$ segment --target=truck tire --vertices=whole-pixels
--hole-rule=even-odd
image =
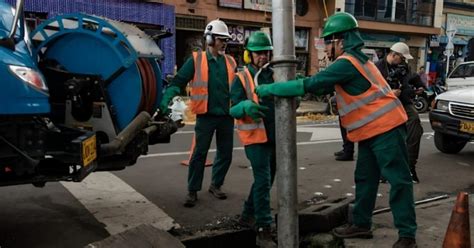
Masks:
[[[418,113],[423,113],[427,111],[429,107],[428,102],[424,97],[418,97],[414,102],[414,106]]]
[[[467,142],[467,140],[456,137],[438,132],[435,131],[434,140],[436,148],[440,151],[444,153],[451,154],[455,154],[459,152],[463,149]]]

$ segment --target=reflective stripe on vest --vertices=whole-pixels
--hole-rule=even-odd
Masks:
[[[267,137],[265,127],[263,121],[257,122],[253,121],[250,117],[245,116],[241,119],[236,119],[236,126],[239,137],[243,145],[247,145],[254,144],[263,143],[267,142]],[[247,99],[251,100],[258,104],[258,96],[254,93],[255,85],[252,77],[249,70],[245,67],[243,71],[237,73],[237,77],[238,76],[246,93]]]
[[[190,84],[191,89],[190,96],[191,101],[190,106],[191,111],[195,114],[202,114],[207,113],[208,107],[208,100],[209,96],[208,89],[209,70],[206,52],[202,51],[203,52],[193,52],[194,68],[194,77]],[[230,91],[231,84],[235,76],[235,72],[236,64],[235,60],[229,55],[225,55],[226,66],[228,79],[229,91]]]
[[[356,96],[348,95],[340,85],[336,85],[337,96],[336,97],[342,125],[348,130],[348,139],[354,142],[361,141],[375,136],[390,130],[406,122],[407,116],[401,103],[391,90],[389,86],[375,65],[370,61],[363,64],[357,59],[350,55],[344,54],[337,59],[348,59],[356,68],[371,84],[370,88],[365,92]]]

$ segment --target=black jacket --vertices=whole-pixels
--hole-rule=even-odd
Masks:
[[[414,88],[424,87],[420,77],[415,73],[410,73],[410,72],[406,63],[399,65],[392,66],[388,64],[388,63],[385,57],[384,59],[377,61],[375,64],[392,89],[400,89],[401,93],[398,97],[403,105],[413,104],[413,100],[415,93]]]

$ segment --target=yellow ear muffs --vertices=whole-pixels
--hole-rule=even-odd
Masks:
[[[251,63],[251,59],[250,55],[251,57],[249,50],[246,50],[244,51],[243,60],[245,64],[249,64]]]

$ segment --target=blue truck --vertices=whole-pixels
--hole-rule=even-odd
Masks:
[[[80,181],[94,171],[120,170],[136,163],[138,157],[147,153],[149,146],[158,143],[169,142],[170,136],[178,127],[171,119],[158,117],[155,112],[162,96],[163,83],[159,63],[163,55],[156,42],[141,30],[132,25],[96,16],[79,13],[62,15],[45,21],[33,31],[27,29],[24,18],[24,0],[18,0],[14,7],[0,0],[0,186],[30,184],[40,187],[51,181]]]

